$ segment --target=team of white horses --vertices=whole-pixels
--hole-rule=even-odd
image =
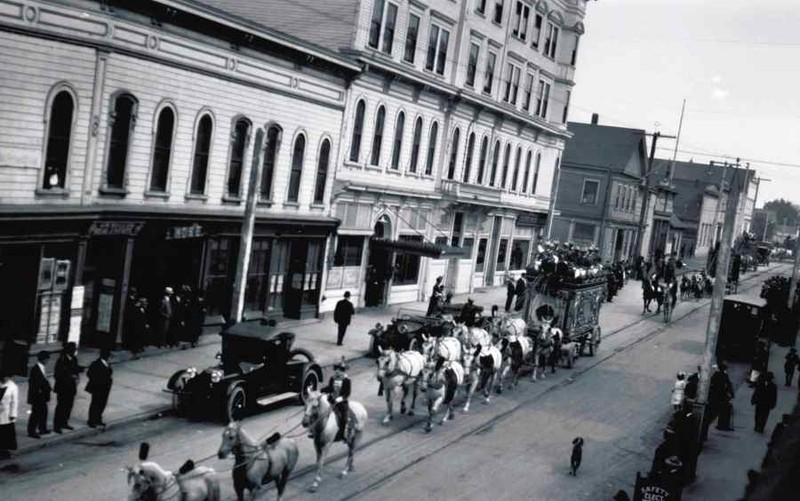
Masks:
[[[425,429],[430,433],[435,418],[443,408],[440,425],[454,417],[453,406],[460,389],[464,395],[463,412],[469,411],[473,393],[482,391],[485,405],[490,402],[492,392],[516,386],[522,369],[527,365],[532,368],[532,381],[540,377],[543,366],[560,344],[562,332],[545,320],[536,336],[529,337],[526,323],[520,318],[502,316],[487,322],[488,329],[455,324],[449,334],[441,337],[423,337],[422,352],[411,350],[399,352],[392,349],[381,349],[377,364],[377,375],[384,387],[387,409],[383,423],[388,424],[393,418],[393,402],[398,393],[402,393],[400,412],[413,415],[418,389],[425,393],[428,413]],[[275,481],[278,501],[282,498],[288,478],[297,464],[299,455],[297,443],[292,437],[275,434],[265,440],[254,439],[246,433],[239,423],[233,422],[223,430],[218,456],[221,460],[233,456],[232,478],[238,501],[243,501],[246,489],[254,500],[262,487],[270,482]],[[174,499],[185,501],[217,501],[221,499],[219,481],[213,468],[200,466],[176,473],[167,471],[153,461],[142,461],[136,467],[127,467],[128,481],[132,486],[130,501],[163,501]],[[317,391],[310,391],[306,399],[302,425],[314,443],[316,454],[316,475],[309,490],[316,491],[320,486],[324,464],[331,446],[336,440],[338,425],[327,396]],[[365,407],[361,403],[350,399],[350,418],[342,440],[348,449],[348,456],[340,477],[344,478],[353,468],[354,452],[360,442],[368,417]],[[405,402],[410,392],[412,399],[409,407]]]

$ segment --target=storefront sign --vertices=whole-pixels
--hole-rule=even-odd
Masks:
[[[546,222],[547,215],[542,213],[521,213],[518,217],[516,223],[519,226],[531,226],[535,227],[544,226]]]
[[[196,223],[189,226],[177,226],[168,229],[165,238],[168,240],[174,240],[194,238],[200,238],[205,236],[202,226]]]
[[[125,236],[136,237],[144,226],[144,222],[105,221],[94,221],[88,230],[88,234],[92,236]]]

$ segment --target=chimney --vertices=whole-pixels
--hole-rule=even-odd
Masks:
[[[598,125],[599,119],[599,115],[598,113],[594,113],[592,114],[591,123],[593,125]]]

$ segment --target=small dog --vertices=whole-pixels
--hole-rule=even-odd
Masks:
[[[570,461],[571,466],[570,475],[575,476],[577,475],[577,471],[579,468],[582,461],[582,448],[585,441],[580,437],[576,437],[572,442],[573,446]]]

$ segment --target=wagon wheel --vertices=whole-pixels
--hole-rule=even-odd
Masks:
[[[302,381],[302,385],[300,393],[300,399],[302,404],[306,404],[305,403],[311,391],[316,391],[320,383],[320,379],[316,371],[309,367],[304,375]]]
[[[244,388],[237,386],[230,393],[227,400],[226,415],[228,422],[236,421],[240,421],[244,416],[246,408],[246,396]]]

